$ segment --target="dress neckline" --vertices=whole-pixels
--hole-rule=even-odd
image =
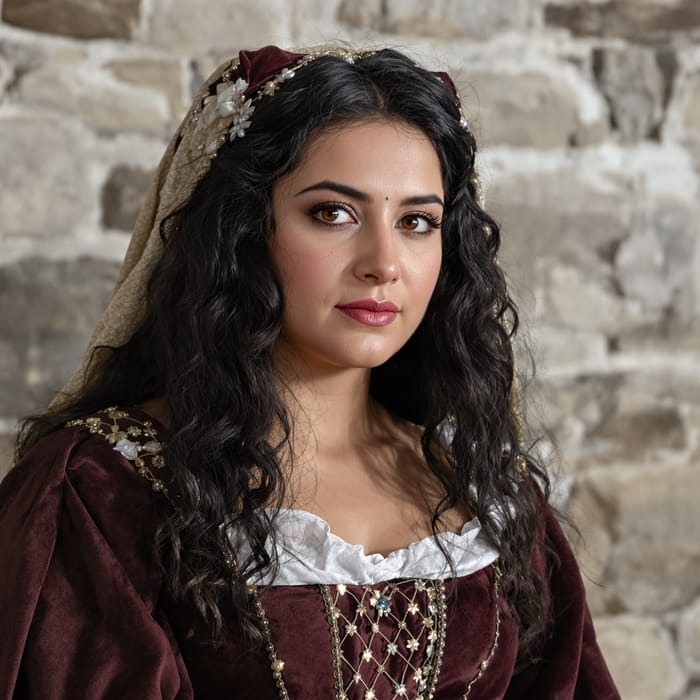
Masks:
[[[276,585],[347,584],[370,585],[397,579],[422,579],[439,580],[470,575],[492,564],[498,557],[498,552],[485,536],[478,518],[473,518],[464,524],[460,533],[444,532],[422,538],[385,556],[379,553],[366,555],[362,545],[349,543],[331,531],[329,523],[316,514],[300,509],[285,508],[278,510],[266,508],[265,512],[278,514],[273,521],[275,536],[274,546],[269,538],[265,547],[270,555],[276,554],[279,564],[277,575],[273,578],[270,572],[261,573],[250,582],[262,585]],[[241,531],[234,527],[228,533],[240,559],[245,559],[252,554],[249,544]],[[440,548],[440,543],[452,559],[452,569]]]
[[[416,547],[423,545],[428,541],[434,539],[435,535],[431,534],[413,541],[405,546],[396,548],[386,555],[379,553],[366,554],[364,545],[349,542],[339,535],[334,533],[329,522],[322,517],[308,510],[297,508],[281,508],[279,510],[269,507],[261,509],[273,517],[277,513],[279,517],[292,517],[316,521],[319,527],[325,531],[328,539],[338,542],[340,546],[356,549],[365,557],[379,560],[385,559]],[[451,535],[455,537],[462,537],[468,530],[481,527],[478,518],[473,517],[462,525],[458,533],[447,531],[438,533],[439,539],[444,535]]]

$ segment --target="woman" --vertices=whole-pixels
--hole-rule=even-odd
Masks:
[[[225,64],[207,81],[163,158],[134,233],[113,300],[95,332],[85,364],[50,411],[27,422],[17,447],[21,460],[1,486],[3,577],[0,611],[11,634],[0,658],[3,697],[70,698],[618,698],[596,643],[576,562],[547,505],[547,478],[522,445],[511,348],[518,317],[496,260],[500,230],[482,207],[474,165],[475,147],[450,76],[426,71],[395,50],[352,52],[339,46],[301,55],[266,46]]]

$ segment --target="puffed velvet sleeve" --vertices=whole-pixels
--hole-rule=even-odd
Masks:
[[[542,572],[548,588],[547,595],[551,603],[547,638],[538,663],[533,664],[512,678],[505,696],[509,700],[522,700],[536,698],[540,700],[619,700],[620,696],[611,677],[596,639],[591,616],[586,603],[584,586],[577,562],[565,535],[551,510],[546,507],[543,535],[549,547],[537,548],[534,565]]]
[[[77,426],[57,431],[38,442],[0,484],[0,698],[6,699],[79,700],[136,698],[143,700],[193,698],[187,673],[168,623],[157,606],[162,582],[152,554],[155,523],[165,500],[103,436],[91,433],[86,427]]]

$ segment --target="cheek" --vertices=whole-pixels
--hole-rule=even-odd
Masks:
[[[442,258],[440,246],[435,249],[414,262],[412,266],[412,276],[414,288],[422,294],[429,298],[432,294],[437,284],[441,268]]]
[[[293,304],[295,299],[308,298],[322,298],[327,294],[329,285],[334,276],[334,255],[326,249],[321,250],[309,245],[291,244],[287,241],[273,246],[271,253],[282,282],[287,304]]]

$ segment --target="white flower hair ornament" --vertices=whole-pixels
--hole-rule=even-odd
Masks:
[[[219,119],[232,120],[228,133],[231,142],[238,137],[243,137],[247,128],[251,126],[251,118],[255,108],[252,103],[252,98],[247,99],[245,94],[249,84],[243,78],[238,78],[234,83],[221,82],[216,86],[217,95],[206,98],[200,117],[208,128]],[[218,135],[206,145],[205,153],[214,154],[222,144],[222,136]]]

